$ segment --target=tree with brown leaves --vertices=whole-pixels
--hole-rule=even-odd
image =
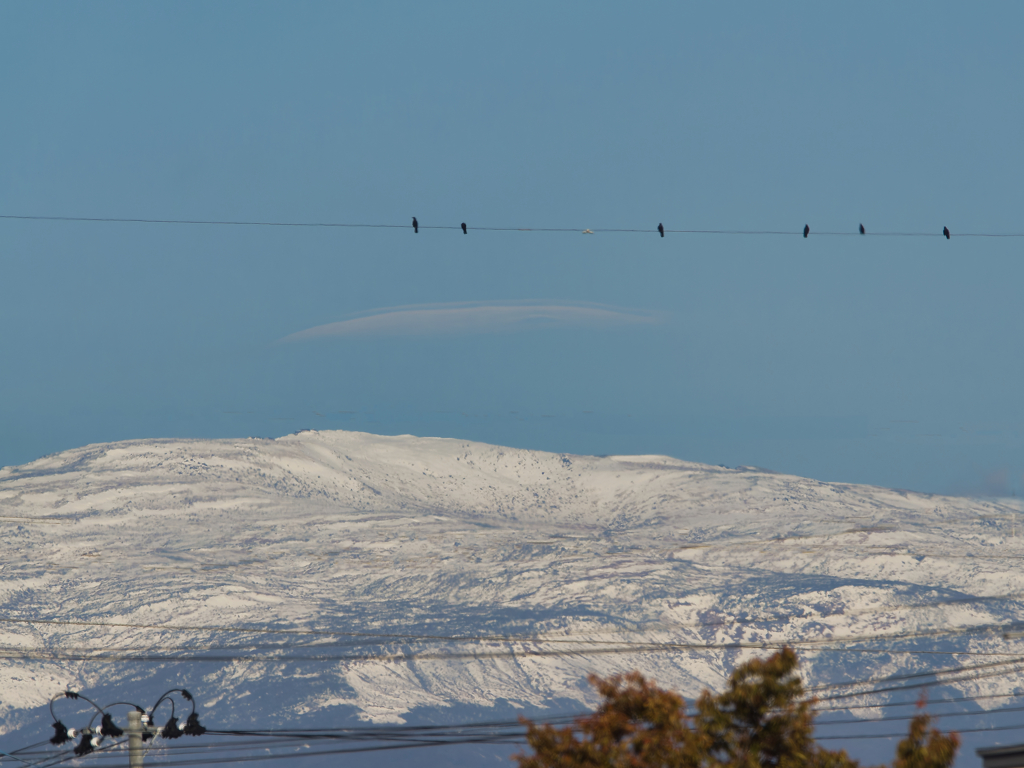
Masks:
[[[749,661],[732,672],[727,690],[717,696],[705,690],[696,703],[696,715],[686,716],[684,700],[678,694],[657,687],[637,672],[605,679],[592,675],[590,680],[604,699],[595,713],[577,719],[574,725],[559,729],[522,720],[528,727],[528,743],[534,754],[516,754],[520,768],[860,768],[843,750],[835,751],[821,747],[813,740],[813,699],[804,698],[802,684],[796,673],[798,662],[794,650],[787,648],[766,659]],[[951,768],[959,742],[957,735],[928,731],[929,717],[922,713],[912,720],[907,738],[899,744],[893,768]]]

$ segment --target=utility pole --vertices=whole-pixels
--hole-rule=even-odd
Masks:
[[[143,756],[142,752],[144,727],[142,719],[143,714],[135,709],[127,713],[128,726],[126,732],[128,736],[129,758],[129,768],[142,768],[143,764]]]

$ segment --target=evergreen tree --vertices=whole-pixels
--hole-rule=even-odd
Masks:
[[[577,719],[575,725],[559,729],[521,719],[528,727],[528,743],[533,753],[515,755],[520,768],[860,768],[843,750],[833,751],[820,746],[813,740],[813,699],[804,698],[802,684],[796,673],[798,662],[794,650],[787,648],[766,659],[749,661],[732,672],[726,692],[716,695],[706,691],[697,700],[696,715],[686,716],[684,700],[678,694],[659,688],[636,672],[604,679],[593,675],[589,678],[604,700],[595,713]],[[899,744],[892,768],[951,768],[959,742],[957,735],[928,731],[929,717],[922,713],[912,720],[907,738]]]

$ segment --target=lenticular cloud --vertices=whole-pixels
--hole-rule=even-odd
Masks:
[[[593,328],[651,324],[659,321],[654,315],[617,307],[593,304],[576,304],[545,302],[492,302],[415,305],[380,309],[341,321],[313,327],[287,336],[281,341],[288,342],[328,337],[439,335],[457,335],[508,332],[541,328]]]

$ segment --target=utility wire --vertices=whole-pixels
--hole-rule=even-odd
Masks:
[[[40,768],[48,768],[70,760],[80,759],[80,756],[75,755],[73,749],[68,749],[62,751],[52,759],[48,761],[39,763]],[[128,742],[126,738],[121,741],[116,741],[106,745],[102,745],[93,749],[88,755],[106,752],[108,752]]]
[[[404,726],[397,729],[353,729],[339,733],[336,728],[324,733],[314,733],[308,729],[302,732],[279,730],[258,732],[242,731],[214,733],[250,736],[258,734],[287,741],[276,741],[275,746],[285,746],[298,740],[305,741],[323,738],[343,738],[359,740],[393,740],[410,741],[409,746],[443,743],[498,743],[495,739],[519,738],[516,733],[495,733],[496,730],[513,726],[506,722],[468,724],[461,726]],[[1024,663],[1024,656],[1005,661],[944,668],[881,678],[841,682],[807,689],[808,693],[860,685],[875,686],[896,681],[911,683],[863,691],[840,693],[822,697],[821,701],[826,701],[875,695],[887,692],[961,683],[1022,671],[1018,668],[1010,670],[1005,669]],[[1009,707],[1004,709],[971,713],[946,713],[946,717],[993,717],[1005,712],[1024,711],[1024,707]],[[857,719],[850,721],[827,721],[818,724],[824,726],[862,722],[885,722],[911,719],[904,716],[884,716],[880,718]],[[65,760],[59,756],[34,763],[41,768],[57,764]],[[993,696],[977,696],[935,702],[939,704],[998,697]],[[462,735],[465,730],[489,730],[492,732],[469,738]],[[850,738],[890,738],[892,735],[864,735]],[[917,683],[911,682],[924,677],[936,677],[932,681]],[[36,744],[18,751],[27,757],[30,751]],[[911,702],[892,702],[890,706],[905,706]],[[117,747],[116,743],[103,748],[105,750]],[[576,716],[562,716],[561,722]],[[851,708],[840,706],[831,710]],[[12,753],[11,758],[22,760]],[[1001,729],[973,729],[979,731]]]
[[[1001,670],[985,674],[971,675],[959,678],[949,678],[922,683],[917,683],[900,686],[894,686],[859,692],[850,692],[820,697],[817,701],[833,701],[850,698],[854,698],[898,691],[918,689],[967,682],[1005,675],[1009,672],[1021,672],[1021,668],[1012,670]]]
[[[183,631],[228,631],[291,635],[339,636],[421,641],[512,643],[526,643],[577,646],[564,650],[512,650],[473,652],[438,652],[382,654],[338,654],[315,656],[290,656],[218,655],[118,654],[78,651],[45,651],[8,646],[0,648],[0,657],[39,661],[54,660],[82,661],[91,660],[160,662],[167,661],[203,661],[216,662],[246,660],[275,662],[288,661],[339,661],[468,658],[484,658],[514,654],[541,656],[573,655],[678,650],[774,649],[789,646],[812,650],[854,652],[858,649],[832,648],[828,646],[945,636],[966,635],[1005,630],[1004,623],[898,633],[835,637],[795,638],[771,642],[690,643],[675,642],[648,643],[557,637],[501,635],[483,636],[408,635],[399,633],[363,633],[338,631],[228,627],[188,627],[177,625],[150,625],[60,620],[4,619],[0,622],[11,623],[168,629]],[[863,652],[886,652],[886,649],[859,649]],[[285,647],[281,650],[291,650],[299,646]],[[597,646],[583,649],[578,646]]]
[[[445,726],[398,726],[355,729],[317,729],[268,731],[252,730],[208,731],[211,735],[227,735],[245,737],[274,733],[281,738],[274,746],[286,747],[316,739],[388,741],[405,741],[396,748],[474,743],[521,743],[524,735],[522,724],[505,722]],[[205,754],[218,751],[250,751],[264,747],[268,739],[233,745],[223,742],[207,744],[165,744],[152,746],[153,751],[167,751],[176,756],[201,752]],[[822,726],[911,720],[914,716],[869,718],[815,723]],[[815,736],[819,740],[850,738],[902,738],[907,734],[878,734]],[[1003,712],[1022,711],[1024,707],[1015,707],[989,712],[955,713],[944,717],[976,717],[997,715]],[[995,726],[971,729],[961,729],[960,732],[983,732],[1024,728],[1020,725],[1003,727]],[[538,721],[538,724],[560,724],[570,719],[570,715]],[[487,734],[476,736],[463,736],[461,731],[485,728],[491,730]],[[315,750],[305,754],[334,754],[337,750]],[[175,760],[166,764],[182,765],[194,763]],[[509,726],[518,728],[513,732],[506,731]],[[375,750],[388,748],[384,746],[370,748]],[[120,746],[120,742],[103,749]],[[259,758],[271,758],[275,755],[266,755]],[[581,715],[571,716],[573,721]],[[291,756],[278,754],[281,758]]]
[[[1015,666],[1024,660],[1023,656],[1008,661],[944,668],[884,678],[842,682],[808,689],[809,692],[846,687],[853,685],[875,685],[899,680],[910,681],[924,677],[937,677],[934,681],[839,694],[823,697],[824,701],[874,695],[895,690],[903,690],[966,682],[1006,674],[1006,666]],[[469,724],[458,726],[405,726],[400,729],[368,729],[347,731],[342,735],[351,739],[374,740],[399,738],[406,739],[415,737],[420,742],[427,737],[449,739],[466,730],[505,728],[515,724],[505,722]],[[315,733],[307,729],[301,732],[275,729],[271,731],[241,731],[220,733],[238,735],[260,735],[277,739],[286,738],[291,743],[298,738],[305,740],[339,736],[338,729],[324,729],[327,733]],[[947,716],[968,717],[989,717],[1001,714],[1001,709],[971,713],[947,713]],[[1000,697],[994,695],[965,697],[951,700],[939,700],[938,704]],[[880,718],[858,719],[857,722],[904,720],[909,718],[899,716],[887,716]],[[820,709],[832,711],[858,707],[840,706]],[[906,706],[912,702],[891,702],[888,706]],[[1024,710],[1020,707],[1004,708],[1007,712]],[[18,751],[27,757],[31,747]],[[821,722],[824,727],[841,721]],[[576,716],[565,716],[559,719],[563,722]]]
[[[849,725],[853,724],[875,722],[888,722],[912,720],[919,715],[902,715],[900,716],[886,716],[875,718],[849,718],[833,720],[815,720],[815,726]],[[935,713],[928,713],[931,718],[938,719],[973,717],[991,717],[1000,715],[1005,713],[1020,712],[1024,711],[1024,705],[1015,707],[1007,707],[994,710],[975,712]]]
[[[886,683],[898,680],[903,680],[948,674],[957,674],[972,671],[1013,665],[1024,662],[1024,656],[1019,656],[1006,661],[981,663],[972,665],[953,667],[931,670],[857,681],[841,682],[824,686],[806,688],[805,691],[809,693],[829,688]]]
[[[229,735],[242,737],[261,736],[274,733],[284,740],[347,739],[388,740],[403,738],[432,736],[436,738],[458,736],[462,731],[469,730],[472,726],[439,726],[436,734],[402,726],[391,728],[343,729],[314,731],[306,730],[281,730],[277,731],[255,730],[220,730],[206,732],[215,735]],[[872,718],[847,718],[839,720],[815,720],[815,726],[852,725],[863,723],[909,721],[920,715],[915,714]],[[985,711],[946,713],[928,713],[932,719],[953,718],[991,718],[1002,714],[1024,711],[1024,705]],[[593,712],[583,712],[575,715],[532,721],[537,725],[575,725],[577,720],[590,716]],[[511,728],[524,728],[517,721],[493,725],[489,730],[504,732]],[[687,713],[692,717],[694,713]]]
[[[356,752],[467,744],[522,744],[525,736],[522,725],[508,721],[435,726],[391,726],[353,729],[249,730],[207,731],[212,735],[221,735],[245,737],[275,735],[278,739],[262,739],[234,745],[224,742],[204,744],[158,744],[150,748],[154,753],[166,752],[171,759],[154,765],[182,766],[234,761],[243,762]],[[172,759],[192,754],[208,755],[217,752],[242,752],[265,749],[269,743],[278,748],[292,748],[310,741],[323,739],[348,741],[401,742],[366,747],[257,755],[218,759],[188,760]],[[910,716],[902,716],[817,722],[818,726],[853,725],[860,723],[903,721],[914,719]],[[886,734],[846,734],[815,736],[815,740],[906,738],[906,733]],[[1024,707],[1011,707],[987,712],[951,713],[937,717],[989,717],[1008,712],[1024,711]],[[1024,725],[958,729],[960,733],[986,732],[1022,729]],[[539,724],[565,724],[589,713],[535,721]],[[32,764],[54,766],[69,759],[65,750],[53,759]],[[464,731],[488,729],[486,734],[466,736]],[[123,742],[117,742],[96,751],[106,751],[122,746]],[[17,752],[27,753],[31,748],[23,748]],[[507,731],[508,727],[516,727],[514,732]]]
[[[815,736],[814,740],[819,741],[830,740],[853,739],[861,740],[861,739],[906,738],[906,733],[891,733],[887,734],[854,734],[822,736]],[[1018,725],[965,729],[959,729],[955,732],[959,734],[966,733],[977,733],[1016,730],[1024,730],[1024,724]]]
[[[181,660],[186,657],[174,653],[205,653],[215,651],[232,652],[232,658],[254,662],[289,662],[293,660],[322,660],[324,656],[267,655],[254,655],[253,651],[303,651],[342,647],[361,647],[367,643],[313,643],[291,644],[246,643],[237,645],[171,646],[153,646],[143,649],[147,654],[166,654],[169,660]],[[856,653],[889,656],[951,656],[1021,658],[1021,651],[947,650],[893,648],[841,648],[811,647],[802,649],[806,653]],[[622,652],[653,650],[703,649],[720,650],[724,645],[700,645],[690,646],[672,642],[640,642],[626,643],[610,640],[532,640],[502,640],[507,643],[564,644],[609,647]],[[60,654],[59,658],[46,657],[38,660],[62,660],[66,654],[82,654],[88,658],[100,660],[132,657],[143,650],[129,647],[64,647],[51,651],[41,648],[29,648],[13,645],[0,647],[0,658],[6,651],[12,654],[51,653]],[[752,643],[751,648],[781,648],[785,642],[772,643]],[[565,652],[570,654],[587,652],[586,648],[574,648]],[[213,656],[199,656],[205,661]],[[380,653],[381,658],[390,657],[385,653]],[[508,653],[520,652],[509,648]],[[490,639],[476,642],[495,642]]]
[[[279,747],[296,742],[328,738],[341,738],[376,741],[414,738],[418,741],[445,739],[460,738],[465,731],[490,730],[492,736],[496,730],[518,727],[517,723],[506,721],[496,721],[440,726],[393,726],[347,729],[305,729],[301,730],[283,729],[210,731],[211,735],[256,736],[264,737],[260,744],[267,743],[267,737]],[[950,717],[992,717],[1007,712],[1024,711],[1024,707],[1009,707],[1001,709],[966,713],[949,713],[936,715]],[[859,718],[851,720],[818,722],[823,726],[864,722],[880,722],[908,720],[911,716],[885,716],[880,718]],[[966,671],[973,672],[993,665],[979,665],[974,668],[947,669],[887,678],[880,680],[909,679],[923,675],[935,675]],[[537,723],[565,724],[590,713],[582,713],[574,715],[566,715],[542,720]],[[999,696],[978,696],[949,700],[938,700],[937,704],[992,698]],[[936,680],[922,685],[900,686],[899,690],[946,683],[951,681]],[[959,682],[993,676],[974,674],[960,677]],[[18,751],[26,756],[33,754],[30,750],[40,744],[36,744]],[[892,702],[891,706],[906,706],[913,702]],[[867,695],[880,692],[876,690],[849,695]],[[860,684],[880,682],[876,680],[864,680]],[[166,748],[179,749],[183,747],[168,745]],[[501,733],[502,739],[511,734]]]
[[[389,224],[314,222],[287,222],[263,221],[170,219],[13,215],[0,215],[0,219],[44,221],[186,225],[327,228],[412,229],[412,224]],[[596,233],[630,233],[659,234],[659,228],[516,227],[473,226],[466,230],[495,232]],[[802,230],[678,229],[665,228],[664,233],[676,234],[751,235],[772,235],[807,236]],[[830,236],[919,237],[944,237],[943,232],[892,232],[822,231],[811,234]],[[955,233],[956,237],[1024,237],[1024,233]],[[418,224],[415,229],[460,230],[460,225],[430,225]]]
[[[859,709],[878,709],[892,707],[917,706],[919,702],[915,701],[885,702],[875,704],[847,705],[820,707],[814,707],[813,710],[817,712],[847,711]],[[1024,697],[1024,692],[1019,691],[1014,693],[1000,694],[990,694],[958,697],[929,701],[929,704],[951,704],[1003,698],[1017,698]]]
[[[219,632],[371,638],[454,641],[485,641],[544,640],[550,642],[567,642],[564,635],[548,639],[539,634],[523,635],[479,635],[481,636],[371,632],[265,627],[251,627],[236,625],[193,625],[107,622],[67,619],[53,619],[0,617],[0,623],[52,625],[57,626],[90,626],[115,628],[156,629],[163,631]],[[821,614],[789,614],[747,619],[739,618],[724,620],[678,624],[679,628],[715,627],[764,623],[796,619],[809,619],[818,620],[836,615],[855,616],[952,605],[997,602],[1024,598],[1024,592],[1014,592],[1005,594],[962,597],[900,605],[884,606],[856,612],[840,612]]]
[[[188,766],[226,763],[263,762],[270,760],[286,760],[310,757],[368,752],[389,751],[413,748],[475,744],[524,744],[524,738],[497,737],[466,738],[458,741],[419,742],[314,750],[281,754],[239,755],[231,757],[205,758],[182,760],[147,761],[147,765],[156,766]],[[883,733],[881,734],[843,734],[820,736],[815,737],[815,741],[906,738],[907,733]],[[1024,725],[1005,726],[959,729],[956,733],[983,733],[1020,730],[1024,729]],[[120,768],[120,763],[102,763],[92,768]]]
[[[867,635],[838,638],[797,638],[772,642],[691,643],[674,642],[654,643],[634,643],[606,644],[579,640],[566,642],[577,647],[548,649],[538,648],[506,648],[472,651],[442,651],[300,655],[213,654],[119,653],[26,649],[15,647],[0,647],[0,657],[28,661],[89,661],[162,663],[167,662],[213,662],[221,663],[239,661],[274,663],[305,662],[384,661],[394,662],[432,660],[501,658],[511,656],[548,657],[609,655],[688,651],[717,651],[722,650],[799,648],[806,651],[831,652],[864,652],[864,649],[830,648],[845,643],[861,643],[980,633],[1000,629],[1003,625],[983,625],[977,627],[914,632],[889,635]],[[546,645],[558,642],[541,639],[517,640],[494,638],[478,642]],[[1014,654],[1009,661],[999,662],[1005,664],[1024,658]],[[281,650],[294,650],[303,646],[290,646]],[[886,648],[876,652],[889,653]]]
[[[201,744],[159,744],[149,747],[155,753],[166,752],[174,759],[194,754],[203,756],[198,760],[172,759],[158,765],[179,766],[231,762],[238,762],[406,748],[468,744],[523,744],[523,724],[506,721],[493,721],[450,725],[400,726],[340,729],[287,729],[208,731],[212,735],[244,737],[248,742],[237,746],[224,742]],[[825,696],[824,700],[875,695],[885,692],[967,682],[1017,671],[1024,658],[1019,656],[1008,660],[942,668],[885,677],[835,683],[806,689],[808,693],[854,686],[873,686],[899,681],[909,684]],[[40,755],[40,760],[25,760],[37,755],[36,747],[46,742],[39,742],[0,757],[14,760],[39,768],[51,768],[72,759],[68,750]],[[823,728],[879,722],[911,721],[915,715],[884,715],[880,717],[835,719],[816,722]],[[372,746],[348,747],[338,750],[313,749],[309,751],[280,754],[281,749],[294,749],[325,740],[356,742],[373,742]],[[1020,705],[987,711],[943,713],[936,717],[991,718],[1024,710]],[[902,738],[905,734],[846,734],[816,737],[821,740]],[[261,749],[265,751],[277,750],[279,754],[248,755],[232,758],[210,758],[216,752],[250,752]],[[547,724],[571,724],[590,713],[549,718]],[[1024,726],[1013,726],[964,729],[960,732],[986,732],[1018,729]],[[105,753],[123,746],[123,741],[115,741],[96,750]],[[993,698],[997,696],[961,697],[960,701]],[[892,706],[905,706],[911,702],[891,702]],[[937,678],[926,682],[912,682],[927,677]],[[936,704],[951,703],[958,700],[939,700]]]
[[[223,742],[204,744],[157,744],[151,747],[153,752],[169,751],[171,757],[229,751],[242,752],[263,748],[269,743],[278,748],[294,747],[312,740],[325,739],[356,741],[398,741],[404,743],[343,750],[314,750],[310,752],[242,757],[238,761],[260,760],[355,751],[373,751],[398,748],[468,744],[522,744],[524,735],[521,724],[507,721],[440,726],[393,726],[349,729],[253,730],[209,731],[210,735],[228,735],[242,737],[276,735],[277,739],[262,739],[234,745]],[[903,738],[905,733],[889,734],[845,734],[814,737],[819,740]],[[817,722],[821,726],[912,720],[914,716],[890,717]],[[1023,711],[1024,707],[1011,707],[987,712],[951,713],[937,717],[989,717],[1008,712]],[[591,713],[535,721],[539,724],[564,724]],[[960,729],[960,733],[1014,730],[1024,726],[1013,726]],[[71,758],[66,750],[52,758],[33,765],[56,765]],[[191,765],[203,762],[227,762],[223,760],[210,761],[208,757],[205,761],[168,760],[164,765]],[[464,731],[487,729],[489,733],[464,737]],[[116,742],[97,751],[105,751],[119,747],[124,742]],[[27,755],[31,750],[27,747],[16,751]],[[516,727],[516,731],[508,732],[507,727]]]
[[[30,750],[32,750],[38,747],[49,743],[48,739],[15,750],[11,753],[3,753],[9,756],[14,756],[21,753],[27,754],[31,754]]]
[[[424,747],[465,744],[504,743],[523,743],[523,738],[515,741],[501,740],[488,740],[486,737],[447,742],[433,742],[366,746],[327,750],[321,750],[280,755],[263,755],[226,757],[222,758],[156,762],[148,759],[147,766],[180,766],[203,765],[218,763],[250,762],[312,757],[330,755],[397,750]],[[94,768],[122,768],[121,763],[102,763]]]
[[[818,640],[794,638],[790,641],[714,643],[686,643],[678,641],[638,641],[585,639],[565,639],[524,636],[520,638],[510,637],[451,638],[453,643],[493,643],[575,646],[565,653],[576,654],[596,646],[596,651],[611,650],[616,652],[674,650],[717,650],[741,647],[761,649],[780,648],[789,645],[814,644]],[[223,652],[232,652],[232,660],[270,661],[346,659],[352,656],[309,657],[289,655],[257,656],[256,651],[303,652],[335,648],[360,648],[369,643],[339,642],[282,644],[246,643],[226,645],[149,646],[144,651],[148,658],[165,653],[168,660],[225,658],[211,656],[191,657],[171,654]],[[952,656],[1006,658],[1010,661],[992,663],[1007,663],[1024,658],[1020,651],[992,651],[827,647],[813,646],[801,648],[804,653],[841,653],[901,656]],[[101,660],[111,658],[131,658],[144,652],[137,647],[117,647],[67,646],[54,650],[0,645],[0,654],[57,654],[61,659],[73,654]],[[839,639],[832,641],[836,644],[885,641],[891,636],[880,635],[866,638]],[[379,658],[391,658],[394,654],[376,653]],[[410,644],[406,643],[380,643],[383,645]],[[515,649],[508,649],[507,653],[517,653]]]

